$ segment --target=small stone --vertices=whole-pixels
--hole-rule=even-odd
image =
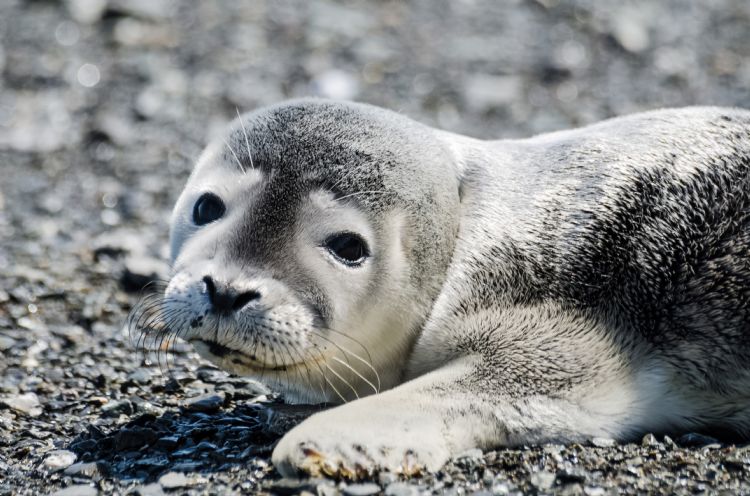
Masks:
[[[636,53],[645,51],[650,45],[650,37],[647,22],[647,14],[644,14],[643,9],[628,6],[621,9],[617,14],[613,16],[612,34],[615,40],[627,51]]]
[[[184,408],[189,411],[200,412],[217,412],[223,405],[227,396],[222,392],[218,393],[203,395],[187,399],[184,405]]]
[[[63,450],[49,452],[43,463],[47,469],[54,471],[62,470],[72,465],[77,460],[77,455],[71,451]]]
[[[162,488],[167,489],[174,489],[194,486],[201,483],[201,479],[194,477],[189,477],[182,473],[174,472],[168,472],[160,477],[158,481]]]
[[[141,486],[136,486],[133,490],[132,494],[136,494],[139,496],[162,496],[166,495],[159,483],[152,483]]]
[[[586,481],[587,475],[583,470],[576,468],[565,468],[558,471],[556,475],[557,480],[564,484],[571,483],[578,483]]]
[[[372,483],[361,483],[359,484],[352,484],[343,488],[342,493],[347,496],[369,496],[378,494],[381,492],[381,488],[378,484]]]
[[[398,479],[397,475],[391,472],[387,471],[383,471],[378,474],[378,481],[381,486],[387,486],[392,483],[396,482]]]
[[[126,258],[125,263],[125,269],[120,279],[121,286],[127,291],[134,292],[141,291],[144,287],[153,282],[166,279],[168,272],[168,267],[163,261],[145,256],[131,255]]]
[[[95,23],[101,19],[107,7],[107,0],[67,0],[68,9],[73,19],[81,23],[87,24],[91,24]]]
[[[179,444],[181,439],[179,436],[166,436],[158,439],[155,446],[158,448],[170,451],[174,450]]]
[[[133,427],[120,430],[114,437],[114,443],[117,451],[125,451],[137,449],[154,443],[158,437],[155,431],[148,428]]]
[[[385,496],[415,496],[419,494],[419,490],[413,485],[403,482],[393,482],[386,487],[385,492]]]
[[[665,435],[663,439],[663,443],[665,447],[669,449],[673,449],[677,447],[676,443],[672,439],[669,435]]]
[[[651,433],[647,433],[642,439],[641,444],[643,446],[657,446],[659,443],[655,436]]]
[[[135,410],[131,401],[124,399],[126,400],[111,401],[102,406],[101,409],[102,416],[107,417],[116,417],[120,415],[120,414],[131,415],[133,414]]]
[[[595,437],[591,439],[591,444],[596,447],[603,448],[608,448],[612,447],[616,445],[616,441],[614,439],[608,438],[599,437]]]
[[[544,470],[538,472],[532,473],[530,477],[530,483],[535,487],[540,490],[546,490],[551,488],[554,484],[556,477],[556,475],[552,473]]]
[[[43,410],[36,393],[28,393],[12,396],[0,399],[0,403],[18,413],[32,417],[36,417],[42,414]]]
[[[9,337],[0,335],[0,352],[9,350],[10,349],[14,346],[16,345],[16,341],[13,339]]]
[[[71,465],[64,470],[64,474],[68,476],[93,478],[105,475],[104,465],[99,462],[93,462],[85,463],[79,462]]]
[[[602,496],[606,494],[607,492],[604,487],[592,486],[587,486],[585,487],[584,488],[584,493],[588,496]]]
[[[54,492],[48,496],[97,496],[98,494],[97,489],[89,485],[83,484],[78,485],[74,485]]]

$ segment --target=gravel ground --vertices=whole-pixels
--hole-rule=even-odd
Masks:
[[[361,100],[393,108],[429,124],[481,137],[516,137],[584,124],[614,115],[656,107],[693,104],[750,105],[750,3],[742,0],[635,2],[590,0],[562,1],[425,0],[410,2],[253,1],[71,0],[65,2],[1,0],[0,9],[0,353],[0,494],[231,494],[265,492],[334,495],[445,493],[556,493],[565,494],[750,492],[750,448],[695,435],[672,439],[647,435],[642,442],[620,445],[599,438],[590,444],[465,453],[437,474],[406,482],[390,474],[359,484],[316,480],[281,480],[268,461],[277,437],[312,409],[287,406],[259,384],[215,370],[179,342],[171,355],[137,354],[122,327],[143,283],[166,274],[167,215],[202,146],[237,112],[290,97],[312,95]]]

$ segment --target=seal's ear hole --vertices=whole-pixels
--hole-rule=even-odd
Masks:
[[[193,220],[195,224],[199,226],[207,224],[216,220],[222,217],[226,210],[224,202],[216,195],[212,193],[205,193],[198,198],[193,210]]]
[[[334,234],[325,240],[324,244],[325,248],[339,261],[348,266],[359,266],[370,254],[366,243],[360,236],[354,233],[346,232]]]

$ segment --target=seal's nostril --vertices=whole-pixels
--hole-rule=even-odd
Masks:
[[[229,285],[221,283],[218,286],[210,276],[206,276],[202,279],[206,287],[206,291],[214,312],[219,313],[228,313],[239,310],[249,302],[260,298],[260,293],[256,291],[249,291],[242,293],[238,293]]]
[[[209,300],[213,305],[215,299],[216,291],[216,286],[213,280],[210,276],[205,276],[203,279],[209,298]]]
[[[237,296],[232,306],[233,310],[237,311],[243,307],[248,303],[252,301],[260,298],[260,293],[256,291],[248,291]]]

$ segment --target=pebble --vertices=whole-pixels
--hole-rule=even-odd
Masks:
[[[71,451],[63,450],[56,450],[58,451],[53,451],[48,454],[43,463],[45,467],[53,471],[57,471],[62,470],[72,465],[77,459],[77,455]]]
[[[595,437],[591,439],[591,444],[596,447],[603,448],[610,448],[616,445],[616,441],[614,439],[608,438],[599,437]]]
[[[118,432],[117,433],[114,438],[115,449],[118,451],[125,451],[140,448],[154,443],[158,437],[156,432],[150,428],[132,427],[131,428],[123,429]]]
[[[0,403],[18,413],[32,417],[37,417],[41,415],[43,411],[38,396],[32,392],[13,396],[0,399]]]
[[[710,2],[652,2],[531,0],[450,2],[451,15],[441,15],[429,2],[349,3],[325,0],[246,3],[199,2],[187,9],[177,0],[76,0],[34,1],[0,1],[0,152],[3,170],[0,190],[0,424],[0,494],[44,494],[93,479],[101,494],[269,494],[279,478],[269,461],[273,445],[305,415],[277,423],[279,400],[203,364],[184,342],[168,355],[142,357],[129,343],[121,327],[140,287],[162,270],[169,251],[167,226],[171,208],[202,148],[236,113],[310,92],[382,104],[424,122],[480,138],[518,138],[538,131],[591,123],[603,117],[659,106],[675,106],[699,100],[750,107],[745,0]],[[676,436],[676,444],[649,436],[645,441],[604,448],[571,444],[560,450],[536,446],[501,449],[410,481],[377,477],[384,492],[466,494],[485,489],[494,493],[750,494],[749,448]],[[210,484],[166,490],[156,480],[168,472],[209,474]],[[187,398],[223,390],[227,396],[216,411],[182,409]],[[287,489],[288,494],[338,495],[335,483],[304,480]],[[74,464],[45,478],[52,449],[76,453]],[[26,415],[8,406],[3,400],[33,391],[39,400]],[[536,489],[528,480],[537,469],[557,474],[550,490]],[[123,432],[137,440],[128,446]]]
[[[78,485],[73,485],[60,490],[58,490],[50,494],[49,496],[98,496],[98,490],[90,485],[80,484]]]
[[[93,478],[104,476],[106,472],[104,469],[104,465],[98,462],[90,462],[86,463],[80,462],[71,465],[64,470],[64,474],[69,476]]]
[[[132,415],[135,410],[131,401],[126,399],[124,400],[114,401],[110,401],[103,405],[101,408],[102,415],[106,417],[116,417],[122,414],[128,415]]]
[[[419,493],[419,489],[412,484],[410,484],[403,482],[395,482],[388,484],[384,492],[386,496],[417,496]]]
[[[222,392],[203,395],[187,399],[184,404],[184,408],[189,411],[210,413],[218,411],[224,404],[227,396]]]
[[[392,472],[388,471],[383,471],[378,474],[378,483],[382,486],[387,486],[392,483],[398,481],[398,476]]]
[[[174,472],[168,472],[160,477],[158,481],[161,486],[165,489],[174,489],[193,486],[202,483],[201,479],[194,477],[189,477],[182,473]]]
[[[644,446],[657,446],[659,443],[656,437],[651,433],[647,433],[642,439],[641,444]]]
[[[530,477],[530,483],[535,487],[540,490],[547,490],[553,486],[557,475],[547,471],[543,470],[541,471],[532,473]]]
[[[378,484],[372,483],[362,483],[358,484],[352,484],[347,486],[342,489],[342,493],[346,496],[369,496],[378,494],[381,492],[381,488]]]

